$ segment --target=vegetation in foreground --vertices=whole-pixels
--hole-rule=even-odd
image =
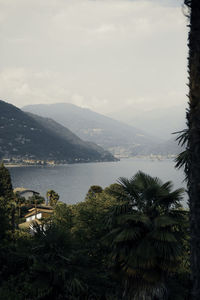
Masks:
[[[47,196],[54,206],[54,213],[52,217],[44,220],[41,225],[35,224],[35,233],[31,235],[27,230],[20,230],[17,225],[19,201],[13,194],[9,171],[2,165],[0,169],[0,279],[0,299],[17,300],[53,299],[86,300],[152,299],[156,300],[163,299],[189,299],[189,276],[188,217],[188,212],[183,209],[180,203],[182,196],[182,189],[173,191],[171,182],[162,183],[159,179],[139,172],[129,180],[122,177],[118,182],[104,189],[98,186],[91,186],[84,201],[75,205],[68,205],[58,201],[58,195],[52,191],[47,192]]]

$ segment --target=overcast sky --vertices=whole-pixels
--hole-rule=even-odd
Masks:
[[[187,21],[181,8],[182,0],[176,0],[78,0],[0,0],[0,37],[1,41],[0,54],[0,98],[19,107],[29,104],[43,103],[70,102],[105,114],[131,108],[148,110],[168,107],[176,105],[185,105],[186,101],[187,65]]]

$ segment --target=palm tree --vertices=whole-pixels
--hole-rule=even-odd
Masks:
[[[192,288],[192,299],[200,299],[200,225],[200,0],[184,0],[185,5],[189,8],[190,31],[189,34],[189,57],[188,61],[189,83],[189,108],[186,115],[187,119],[187,129],[186,134],[182,136],[182,141],[186,143],[186,152],[182,154],[179,166],[184,165],[187,178],[188,190],[189,197],[190,217],[191,247],[191,266],[193,287]]]
[[[53,190],[48,190],[46,194],[47,200],[49,205],[52,206],[56,206],[57,203],[59,199],[59,195]]]
[[[111,247],[113,267],[116,273],[120,273],[120,277],[124,279],[123,283],[124,287],[124,299],[164,299],[168,292],[167,285],[168,275],[176,273],[177,269],[180,264],[180,258],[184,251],[183,240],[185,235],[186,213],[182,208],[180,202],[182,198],[183,189],[178,189],[172,192],[172,182],[163,183],[158,178],[154,178],[139,171],[136,175],[129,180],[125,178],[120,178],[119,183],[119,188],[113,190],[113,195],[117,198],[119,203],[115,208],[111,216],[111,230],[106,238],[109,242]]]

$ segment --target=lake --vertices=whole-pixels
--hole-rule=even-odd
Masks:
[[[86,163],[80,164],[61,165],[57,166],[47,167],[34,166],[26,167],[15,167],[9,169],[11,174],[13,185],[15,187],[24,187],[38,192],[45,197],[47,190],[54,189],[60,196],[60,200],[67,203],[72,204],[83,201],[88,190],[91,185],[101,185],[103,188],[111,184],[116,182],[119,177],[125,177],[130,178],[139,170],[140,170],[152,176],[156,176],[165,181],[171,180],[174,184],[174,188],[185,187],[183,172],[175,169],[173,160],[167,159],[159,160],[161,161],[146,159],[135,159],[123,159],[118,162]],[[186,204],[187,198],[186,194],[184,201]]]

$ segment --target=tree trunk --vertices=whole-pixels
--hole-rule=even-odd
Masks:
[[[189,156],[188,165],[188,189],[189,197],[190,215],[191,237],[191,258],[192,280],[193,285],[192,288],[192,299],[199,300],[200,298],[200,0],[192,0],[190,1],[184,1],[189,5],[191,10],[190,17],[189,49],[189,65],[188,63],[189,71],[189,110],[187,114],[188,126],[188,152]]]

